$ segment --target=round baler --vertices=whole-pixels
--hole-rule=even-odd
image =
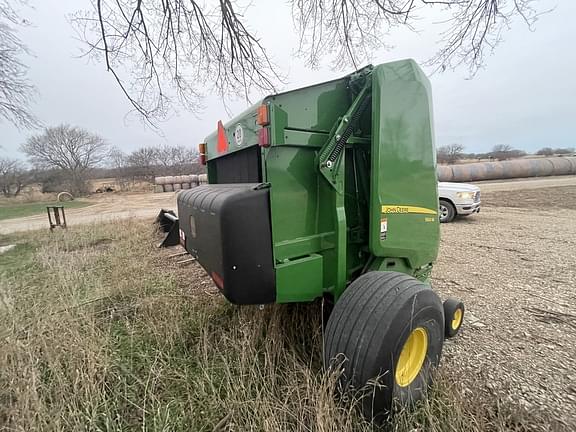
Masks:
[[[200,145],[200,156],[207,169],[207,182],[178,194],[178,235],[173,236],[198,260],[226,298],[236,304],[311,302],[321,298],[335,305],[325,326],[324,366],[340,371],[341,391],[361,392],[365,415],[376,418],[389,414],[396,403],[403,407],[425,396],[434,369],[439,365],[444,339],[455,335],[463,324],[464,304],[452,298],[443,303],[430,285],[430,274],[438,252],[439,232],[436,163],[429,82],[421,70],[411,59],[366,68],[336,80],[267,97],[227,123],[218,122],[217,130]]]

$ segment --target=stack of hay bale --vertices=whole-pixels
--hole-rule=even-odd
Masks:
[[[171,192],[178,191],[184,189],[189,189],[198,186],[199,182],[199,175],[181,175],[179,176],[164,176],[155,178],[155,192]]]
[[[576,175],[576,157],[550,157],[548,158],[536,158],[530,159],[526,158],[503,161],[482,162],[453,165],[438,165],[438,177],[439,181],[450,182],[464,182],[518,178],[570,175]]]

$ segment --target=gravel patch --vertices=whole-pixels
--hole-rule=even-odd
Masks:
[[[480,214],[442,226],[442,239],[439,259],[433,274],[434,286],[442,296],[454,296],[462,299],[467,309],[462,334],[445,344],[444,366],[454,378],[470,386],[482,386],[481,391],[531,410],[544,411],[568,430],[576,430],[576,246],[576,187],[560,187],[525,191],[488,193],[483,199],[489,203]],[[536,192],[545,205],[534,205]]]

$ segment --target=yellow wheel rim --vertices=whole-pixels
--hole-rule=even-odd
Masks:
[[[462,322],[462,315],[463,317],[462,308],[457,308],[452,317],[451,326],[453,330],[457,330],[460,326]]]
[[[428,335],[425,328],[419,327],[412,331],[405,343],[400,354],[396,367],[395,378],[397,384],[402,387],[410,385],[418,375],[424,363],[426,357],[428,344]]]

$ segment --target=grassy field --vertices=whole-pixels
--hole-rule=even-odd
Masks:
[[[0,220],[10,219],[35,215],[37,214],[46,213],[46,207],[51,206],[62,205],[65,209],[72,208],[81,208],[90,205],[91,203],[79,200],[73,200],[75,201],[61,202],[44,202],[22,203],[8,203],[4,202],[0,203]]]
[[[380,430],[358,416],[354,401],[335,398],[336,373],[323,373],[321,362],[322,330],[319,305],[255,307],[237,307],[227,304],[195,264],[179,268],[165,256],[170,252],[156,249],[157,239],[149,223],[119,222],[114,224],[82,227],[52,233],[34,232],[17,237],[0,238],[0,244],[17,242],[17,247],[0,258],[0,430],[193,431],[369,431]],[[381,430],[404,431],[472,431],[541,430],[529,414],[496,398],[488,399],[458,385],[458,377],[442,369],[428,401],[409,412],[401,413]]]

